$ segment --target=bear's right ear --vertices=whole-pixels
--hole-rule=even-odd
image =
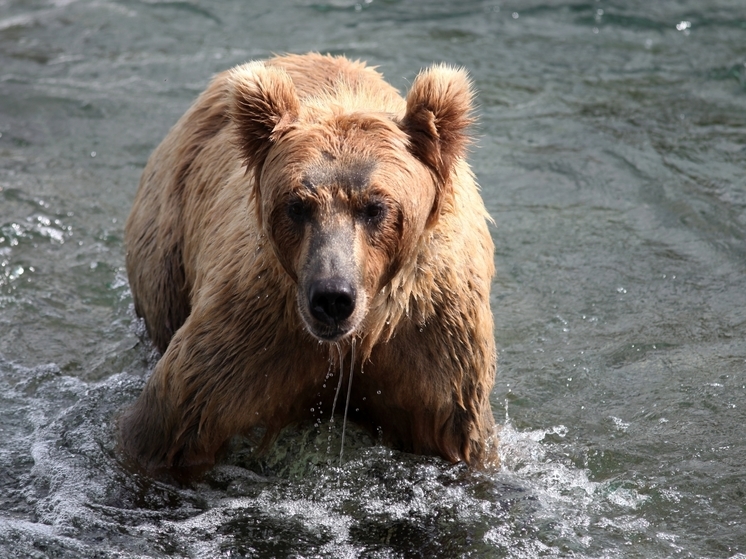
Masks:
[[[236,143],[240,151],[248,171],[253,171],[258,181],[262,166],[271,147],[292,124],[297,118],[300,108],[300,104],[295,87],[289,75],[282,69],[266,65],[262,62],[253,62],[236,67],[230,72],[231,96],[230,118],[234,122],[237,133]]]

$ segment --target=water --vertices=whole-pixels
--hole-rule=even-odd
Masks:
[[[631,557],[746,558],[746,41],[746,6],[741,0],[581,1],[366,1],[221,2],[105,0],[0,0],[0,468],[0,557]],[[404,90],[420,67],[441,60],[468,67],[480,93],[479,142],[471,158],[492,216],[498,272],[492,292],[500,359],[492,406],[502,428],[503,469],[491,475],[391,451],[348,425],[342,467],[338,466],[341,422],[286,433],[267,457],[256,459],[243,442],[204,481],[184,490],[156,483],[124,471],[113,456],[112,415],[139,392],[154,357],[139,342],[123,265],[123,228],[146,157],[213,74],[234,64],[279,52],[336,52],[375,63],[392,83]]]

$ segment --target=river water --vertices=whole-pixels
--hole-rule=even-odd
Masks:
[[[0,557],[75,558],[193,557],[419,557],[746,558],[746,4],[741,0],[600,0],[447,1],[381,0],[208,1],[186,0],[0,0]],[[466,66],[479,89],[479,142],[470,157],[492,217],[497,270],[492,300],[500,357],[492,408],[502,427],[502,470],[488,474],[382,448],[354,429],[345,442],[344,464],[338,465],[339,428],[288,430],[268,455],[258,458],[240,440],[225,461],[201,482],[185,489],[155,483],[125,471],[115,459],[112,415],[138,394],[155,358],[139,337],[123,266],[123,228],[146,158],[214,73],[246,60],[309,50],[344,54],[373,63],[403,91],[420,68],[438,60]]]

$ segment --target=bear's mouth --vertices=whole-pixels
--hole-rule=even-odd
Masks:
[[[333,343],[338,342],[354,334],[357,325],[354,321],[350,320],[329,323],[315,319],[311,312],[302,312],[306,309],[301,309],[301,316],[309,333],[320,341],[323,342]]]
[[[347,336],[352,333],[353,329],[336,328],[332,330],[328,330],[320,331],[313,329],[311,333],[322,341],[329,342],[331,343],[340,341]]]

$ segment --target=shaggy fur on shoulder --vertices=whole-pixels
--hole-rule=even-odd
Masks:
[[[315,418],[311,408],[330,416],[336,382],[326,377],[341,374],[339,360],[354,358],[349,417],[400,449],[480,466],[496,462],[494,421],[489,402],[496,362],[489,294],[493,272],[493,244],[487,228],[488,216],[465,158],[472,115],[473,91],[465,71],[438,64],[418,74],[404,100],[375,70],[344,58],[310,54],[285,56],[243,65],[218,75],[164,139],[147,163],[126,229],[127,269],[137,312],[162,355],[138,400],[119,416],[120,445],[125,454],[151,475],[187,480],[209,469],[231,436],[263,433],[264,448],[287,425]]]

